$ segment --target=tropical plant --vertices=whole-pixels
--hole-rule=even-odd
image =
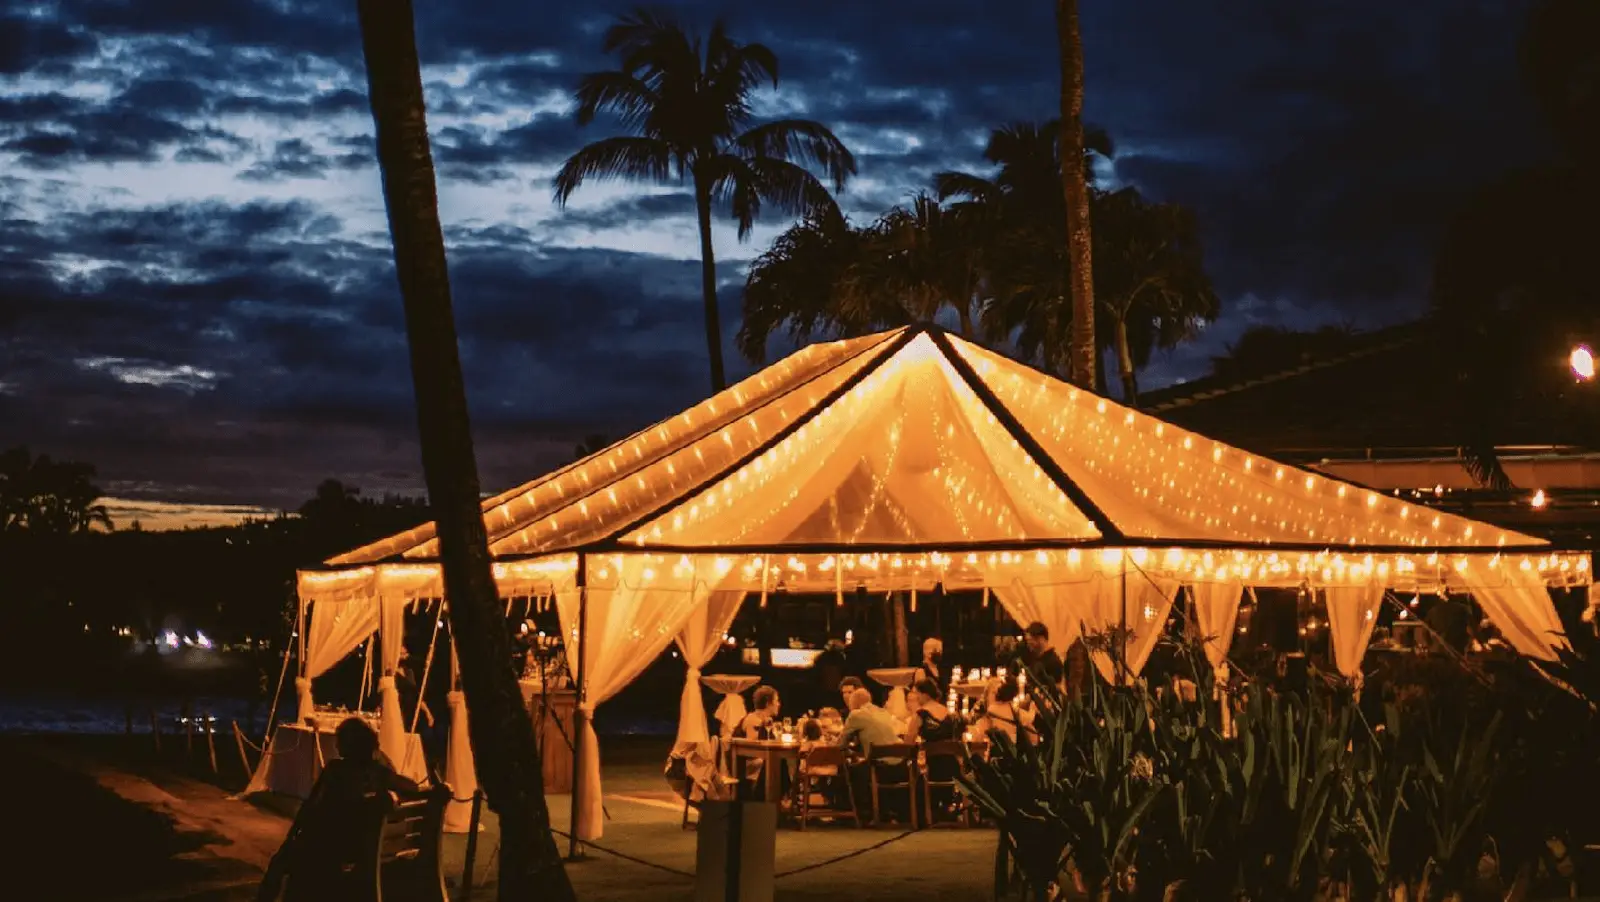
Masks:
[[[575,120],[584,127],[601,115],[613,116],[628,134],[602,139],[584,147],[567,160],[553,180],[555,202],[563,206],[585,181],[620,179],[689,184],[698,220],[705,324],[713,391],[726,387],[712,233],[713,207],[725,206],[736,221],[739,240],[747,238],[764,207],[787,214],[828,218],[840,215],[829,189],[812,170],[822,173],[834,191],[840,191],[857,168],[852,154],[826,126],[807,119],[783,119],[753,125],[751,94],[766,81],[778,86],[778,59],[764,44],[735,42],[719,20],[702,41],[665,15],[640,9],[611,24],[601,41],[605,53],[617,55],[618,69],[586,75],[576,88]]]
[[[478,775],[500,825],[499,899],[520,900],[538,897],[567,902],[575,896],[554,841],[543,789],[540,753],[511,667],[511,646],[489,556],[439,214],[412,8],[409,0],[358,0],[357,8],[376,134],[376,147],[407,328],[425,480],[437,526],[448,614],[468,710],[470,739]]]
[[[839,217],[808,217],[780,234],[771,247],[750,263],[744,295],[742,323],[735,342],[740,353],[752,362],[764,361],[769,337],[783,329],[797,343],[819,335],[858,335],[906,322],[903,309],[857,275],[860,263],[878,239],[874,229],[858,229]],[[856,292],[846,299],[845,292]]]
[[[1066,274],[1072,306],[1072,334],[1069,373],[1071,381],[1092,391],[1096,389],[1098,349],[1096,328],[1089,186],[1076,163],[1083,153],[1084,137],[1082,114],[1084,99],[1084,67],[1077,0],[1057,0],[1056,4],[1061,70],[1061,164],[1059,168],[1065,207],[1066,246],[1069,254]]]
[[[1188,209],[1172,203],[1150,203],[1131,187],[1114,192],[1097,194],[1093,206],[1095,245],[1095,291],[1100,313],[1108,320],[1112,350],[1117,361],[1124,403],[1138,407],[1137,367],[1145,365],[1154,347],[1170,348],[1194,335],[1204,323],[1217,317],[1220,304],[1206,271],[1195,218]]]
[[[111,530],[113,522],[105,506],[98,502],[103,492],[94,482],[96,471],[92,464],[74,461],[57,461],[44,454],[35,456],[25,447],[13,447],[0,453],[0,533],[27,532],[39,535],[62,535],[85,532],[97,525]]]

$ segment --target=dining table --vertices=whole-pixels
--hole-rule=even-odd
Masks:
[[[728,745],[734,765],[734,772],[731,776],[740,777],[743,773],[743,761],[752,760],[762,762],[764,778],[761,782],[764,787],[763,800],[769,802],[779,802],[783,786],[779,770],[793,761],[796,773],[801,756],[800,743],[793,741],[786,742],[779,740],[755,740],[732,738]]]

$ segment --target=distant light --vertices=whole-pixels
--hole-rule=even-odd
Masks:
[[[212,647],[212,640],[201,631],[196,629],[195,645],[200,648],[204,649],[208,649]]]
[[[1581,381],[1590,381],[1594,379],[1596,371],[1593,353],[1586,345],[1578,345],[1571,352],[1569,359],[1569,364],[1574,375]]]
[[[1535,509],[1542,509],[1547,506],[1548,500],[1546,495],[1543,489],[1538,489],[1534,494],[1530,500],[1530,505]]]

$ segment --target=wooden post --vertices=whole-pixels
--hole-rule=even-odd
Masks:
[[[159,719],[153,707],[149,713],[149,717],[155,750],[158,755],[161,753],[161,731],[159,725]]]
[[[480,823],[483,794],[480,788],[474,791],[464,860],[462,880],[462,891],[460,899],[464,902],[472,897],[477,839]]]
[[[214,776],[219,773],[218,764],[214,740],[214,720],[208,715],[203,726],[205,732],[210,766]]]
[[[185,746],[185,765],[192,758],[193,748],[193,724],[192,709],[190,703],[185,701],[181,709],[180,718],[184,726]]]
[[[586,555],[580,552],[578,556],[575,580],[576,587],[579,594],[578,649],[573,746],[572,752],[573,768],[572,799],[570,815],[569,859],[578,859],[581,854],[578,832],[579,826],[579,795],[585,781],[581,758],[587,730],[587,715],[584,709],[587,697],[587,618]]]
[[[125,721],[126,735],[131,738],[134,734],[133,721],[133,707],[131,701],[125,705]]]

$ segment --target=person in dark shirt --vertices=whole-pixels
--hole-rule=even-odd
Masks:
[[[1435,603],[1429,610],[1425,619],[1428,629],[1438,636],[1449,649],[1460,655],[1467,651],[1471,638],[1471,612],[1466,604],[1453,598],[1446,597]]]
[[[1017,662],[1020,669],[1026,669],[1031,680],[1045,679],[1059,688],[1064,682],[1064,664],[1058,652],[1053,648],[1048,628],[1041,622],[1036,621],[1029,624],[1024,631],[1024,645]]]
[[[367,833],[361,820],[373,813],[382,793],[392,793],[402,797],[415,797],[420,791],[416,783],[396,773],[379,751],[377,733],[361,717],[350,717],[336,727],[335,736],[339,757],[328,762],[296,817],[282,846],[268,867],[258,899],[276,898],[279,886],[284,888],[283,902],[308,902],[349,898],[355,891],[344,865],[355,860]]]

